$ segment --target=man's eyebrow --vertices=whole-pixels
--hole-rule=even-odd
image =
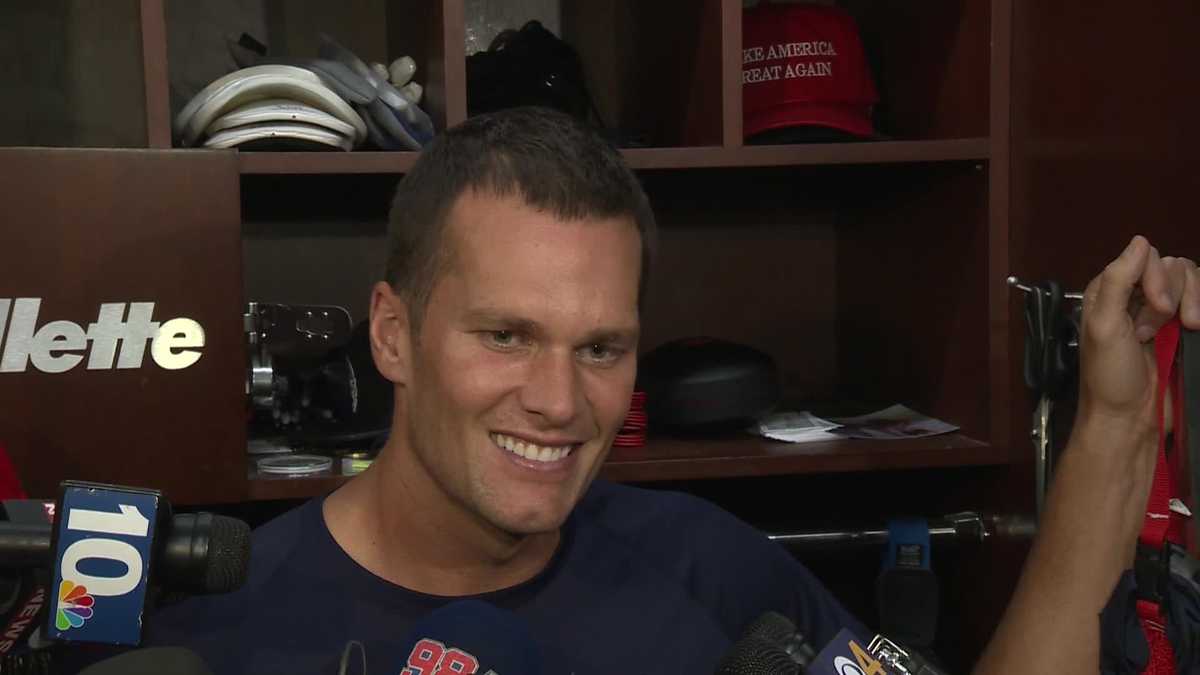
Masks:
[[[475,308],[467,310],[465,317],[469,322],[500,326],[532,333],[539,330],[540,326],[537,322],[490,308]]]
[[[491,308],[482,307],[469,309],[463,314],[468,323],[481,323],[485,325],[515,330],[531,334],[540,334],[542,327],[538,322]],[[587,334],[583,342],[589,343],[632,343],[637,341],[641,330],[635,325],[610,328],[601,328]]]
[[[585,341],[589,343],[611,343],[626,344],[636,342],[639,336],[639,328],[630,326],[632,327],[608,329],[601,329],[589,334]]]

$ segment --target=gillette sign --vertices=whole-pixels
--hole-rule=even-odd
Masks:
[[[62,373],[77,367],[87,357],[86,370],[134,369],[141,368],[148,340],[151,358],[161,369],[177,370],[189,367],[200,359],[205,340],[204,329],[194,320],[182,317],[160,323],[152,320],[154,302],[110,303],[101,304],[95,321],[84,326],[65,320],[50,321],[38,327],[41,298],[0,298],[0,374],[26,371],[29,365],[43,373]]]

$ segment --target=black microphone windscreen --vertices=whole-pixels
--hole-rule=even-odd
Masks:
[[[771,642],[760,637],[747,637],[738,641],[722,660],[718,666],[716,675],[801,675],[801,667],[781,648]]]
[[[769,611],[754,620],[743,632],[743,637],[751,637],[760,638],[775,643],[782,642],[796,633],[797,629],[793,622],[778,612]]]
[[[155,647],[135,650],[93,664],[80,671],[79,675],[214,675],[200,656],[190,650],[176,647]]]
[[[177,514],[173,519],[163,547],[159,576],[173,590],[197,593],[226,593],[237,589],[244,583],[248,570],[251,540],[249,526],[241,520],[209,513]]]
[[[250,528],[245,522],[238,519],[215,515],[213,519],[208,565],[205,577],[205,589],[212,593],[222,593],[236,590],[244,583],[248,569],[250,553]]]
[[[778,612],[768,611],[753,621],[742,634],[743,639],[750,638],[762,639],[783,650],[796,663],[803,667],[807,667],[812,661],[815,656],[815,650],[791,620]]]

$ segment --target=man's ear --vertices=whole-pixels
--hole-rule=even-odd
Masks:
[[[370,339],[373,358],[380,373],[387,379],[398,384],[408,384],[412,359],[412,343],[410,331],[409,306],[405,299],[396,293],[388,282],[379,281],[373,286],[370,303]]]

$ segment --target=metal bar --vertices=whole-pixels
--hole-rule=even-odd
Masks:
[[[0,557],[0,569],[19,570],[43,568],[51,565],[53,556],[51,547],[52,527],[50,523],[36,524],[8,522],[4,524],[3,545],[3,553]]]
[[[832,530],[768,534],[769,539],[785,545],[842,545],[853,544],[872,545],[877,544],[882,545],[887,542],[889,534],[887,530],[872,530],[840,531]],[[959,536],[958,531],[952,527],[930,527],[931,538],[938,539]]]
[[[1052,461],[1052,437],[1051,416],[1053,408],[1053,399],[1043,395],[1040,399],[1033,416],[1033,434],[1035,449],[1035,500],[1037,515],[1042,514],[1053,470]]]
[[[952,541],[968,541],[980,543],[996,537],[1007,539],[1030,539],[1036,532],[1036,522],[1027,516],[1013,515],[983,515],[973,512],[964,512],[929,521],[931,540],[947,542]],[[887,529],[831,529],[789,532],[785,531],[767,533],[768,538],[790,548],[845,546],[883,546],[889,537]]]
[[[1034,292],[1033,288],[1021,282],[1019,278],[1015,276],[1009,276],[1006,280],[1008,285],[1026,293]],[[1082,301],[1083,297],[1083,293],[1077,291],[1063,292],[1063,298]]]

